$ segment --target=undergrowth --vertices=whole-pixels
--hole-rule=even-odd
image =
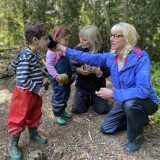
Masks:
[[[156,62],[155,64],[155,62],[151,62],[152,69],[151,70],[151,82],[157,94],[159,101],[159,105],[158,110],[153,116],[153,117],[155,124],[160,125],[160,72],[159,65],[160,67],[160,62]]]

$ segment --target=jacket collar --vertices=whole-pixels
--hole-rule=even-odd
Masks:
[[[136,48],[130,52],[127,59],[126,60],[125,64],[121,71],[123,71],[127,69],[136,65],[139,60],[140,60],[143,55],[143,54],[142,50]]]

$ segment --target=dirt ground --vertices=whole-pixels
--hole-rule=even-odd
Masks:
[[[41,150],[43,154],[45,160],[160,160],[160,126],[154,126],[152,123],[144,128],[144,142],[140,150],[132,154],[127,154],[122,150],[127,141],[126,130],[113,135],[103,135],[100,131],[99,127],[105,116],[106,115],[99,115],[90,108],[88,112],[84,114],[74,114],[73,119],[65,126],[59,126],[53,122],[53,115],[51,109],[50,99],[52,92],[51,87],[44,97],[42,123],[39,128],[39,132],[43,135],[48,138],[48,144],[44,145],[40,145],[33,143],[29,143],[28,140],[27,131],[24,131],[21,135],[19,146],[22,151],[24,156],[24,160],[28,160],[28,156],[30,152],[37,150]],[[7,116],[14,85],[13,76],[8,78],[0,79],[0,160],[9,160],[9,156],[7,152],[8,139],[7,128]],[[70,111],[72,101],[74,92],[74,83],[72,86],[72,92],[70,100],[68,103],[68,111]]]

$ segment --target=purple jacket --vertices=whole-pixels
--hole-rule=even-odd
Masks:
[[[63,53],[59,51],[58,52],[54,52],[48,49],[47,53],[46,54],[46,67],[50,75],[54,78],[56,78],[58,75],[57,70],[56,72],[55,66],[57,62],[60,58],[62,55],[63,57]]]

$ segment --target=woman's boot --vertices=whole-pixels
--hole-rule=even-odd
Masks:
[[[20,134],[15,134],[17,135],[11,135],[10,138],[10,143],[8,149],[9,154],[12,160],[22,160],[22,154],[18,147],[19,137],[20,139]]]

